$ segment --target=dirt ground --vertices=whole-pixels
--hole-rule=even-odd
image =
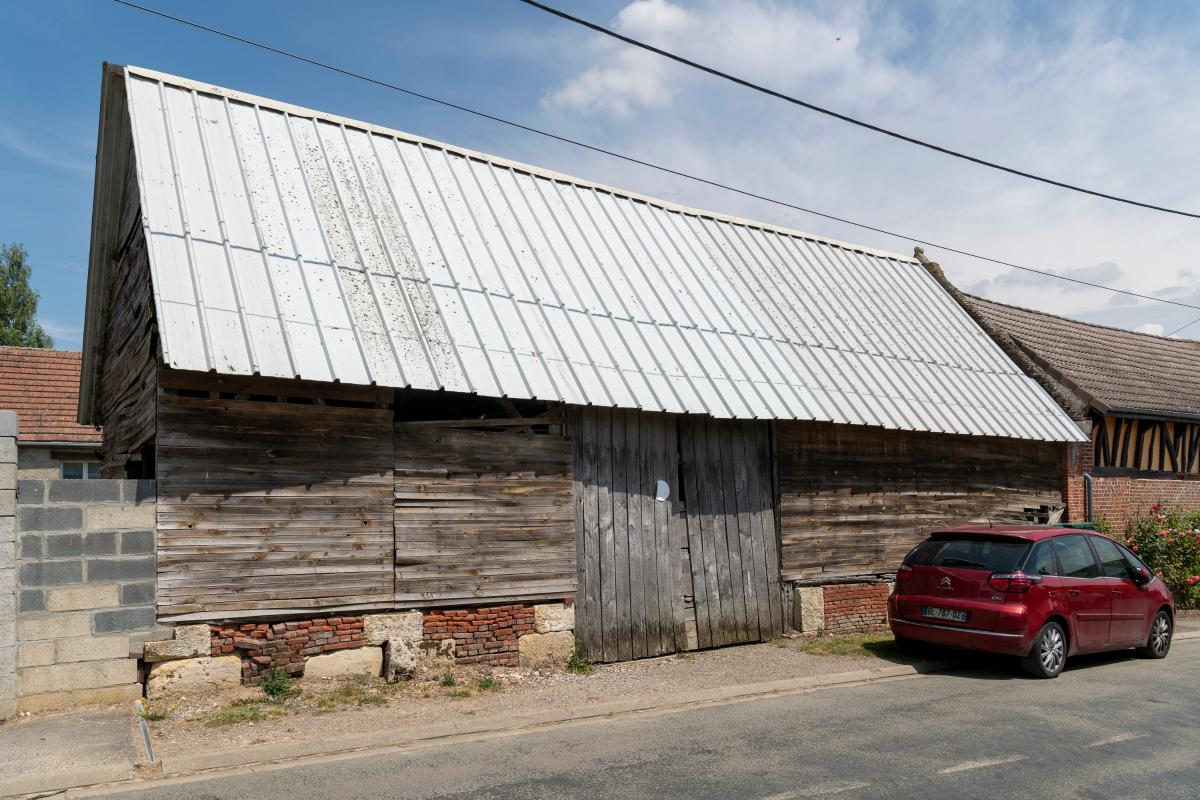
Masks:
[[[885,646],[874,654],[860,649],[852,655],[816,655],[804,651],[811,639],[781,639],[773,642],[592,667],[591,675],[578,675],[563,670],[458,666],[446,661],[428,661],[411,681],[392,685],[364,676],[295,682],[298,695],[272,703],[258,686],[215,695],[180,698],[172,702],[150,705],[151,714],[163,716],[150,722],[155,747],[159,755],[324,738],[382,728],[397,728],[445,722],[464,717],[576,707],[621,698],[662,696],[684,691],[841,672],[876,666],[890,653]]]

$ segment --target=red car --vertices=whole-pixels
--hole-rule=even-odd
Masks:
[[[1132,552],[1104,536],[1074,529],[1010,526],[980,527],[939,530],[909,553],[897,573],[895,588],[889,599],[889,621],[899,643],[918,642],[1019,656],[1027,672],[1051,679],[1060,673],[1069,655],[1137,647],[1147,658],[1165,658],[1170,648],[1176,607],[1168,589]]]

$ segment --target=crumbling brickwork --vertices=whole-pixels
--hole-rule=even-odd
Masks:
[[[1103,517],[1112,523],[1114,533],[1120,534],[1124,532],[1129,521],[1149,514],[1151,505],[1160,505],[1165,509],[1177,508],[1200,509],[1200,480],[1156,479],[1121,477],[1095,477],[1093,481],[1094,492],[1093,511],[1096,518]]]
[[[889,593],[889,584],[882,582],[834,584],[824,586],[824,599],[825,633],[831,635],[845,635],[887,631],[887,600]]]
[[[488,663],[500,666],[517,666],[519,658],[519,637],[534,631],[534,606],[525,604],[505,605],[458,609],[439,609],[425,613],[424,621],[424,637],[428,640],[455,639],[455,660],[464,663]]]
[[[244,685],[257,685],[270,670],[280,668],[293,677],[303,674],[305,658],[344,649],[364,647],[363,616],[343,616],[281,622],[237,623],[211,626],[211,656],[236,655],[242,657],[242,676]]]

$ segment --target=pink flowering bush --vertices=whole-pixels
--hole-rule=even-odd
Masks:
[[[1150,515],[1131,521],[1123,541],[1134,552],[1167,584],[1180,608],[1200,608],[1200,511],[1168,510],[1152,505]]]

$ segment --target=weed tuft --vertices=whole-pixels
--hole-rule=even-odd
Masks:
[[[276,668],[267,673],[259,686],[263,692],[272,702],[281,703],[289,699],[299,696],[300,690],[295,686],[293,681],[283,669]]]
[[[453,698],[464,698],[472,696],[470,690],[465,688],[461,689],[455,689],[447,693],[447,696]]]
[[[440,685],[444,687],[452,687],[456,685],[456,680],[453,674],[447,673],[441,678]]]
[[[477,684],[478,689],[482,691],[494,690],[498,690],[501,688],[499,683],[491,676],[485,676],[480,679]]]
[[[568,671],[580,675],[588,675],[592,673],[593,667],[591,663],[582,657],[579,651],[579,646],[577,642],[575,648],[572,652],[567,664]]]

